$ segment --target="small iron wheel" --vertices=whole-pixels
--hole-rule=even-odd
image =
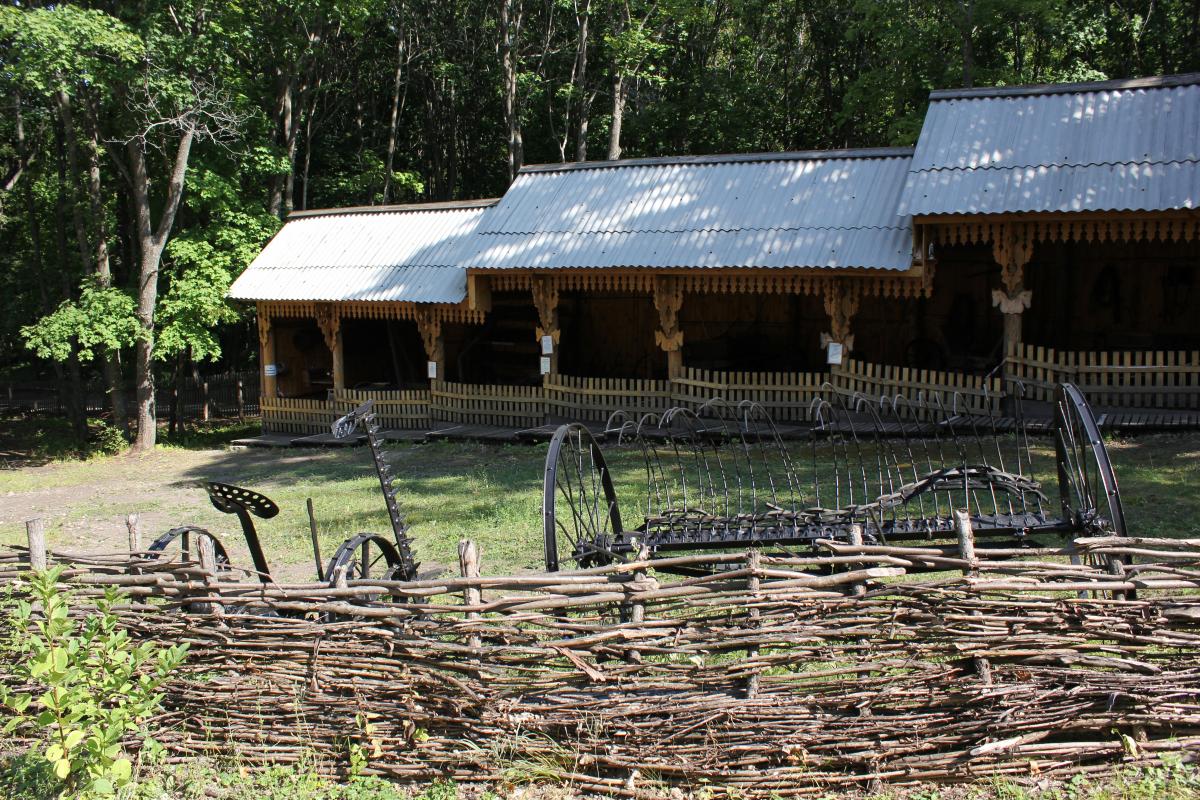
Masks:
[[[198,562],[200,558],[200,539],[209,539],[212,543],[218,573],[226,573],[230,571],[230,560],[226,549],[219,539],[207,530],[196,526],[187,525],[171,529],[154,540],[147,552],[156,554],[155,560],[177,563]]]
[[[381,535],[369,533],[362,533],[345,540],[332,555],[325,573],[331,586],[336,582],[339,570],[345,570],[346,580],[362,580],[369,579],[405,581],[415,579],[415,565],[406,561],[394,543]]]

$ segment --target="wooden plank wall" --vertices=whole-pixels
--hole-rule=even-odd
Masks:
[[[1055,383],[1067,381],[1077,384],[1094,406],[1176,409],[1196,409],[1200,404],[1200,351],[1150,351],[1076,352],[1019,344],[1007,355],[1008,374],[1022,381],[1025,386],[1026,396],[1036,400],[1051,400]]]
[[[560,375],[547,376],[542,385],[524,386],[467,384],[435,381],[430,389],[376,392],[345,390],[333,400],[262,398],[264,432],[297,433],[326,433],[333,418],[374,397],[384,427],[418,429],[449,423],[525,428],[567,418],[602,423],[617,409],[636,417],[676,406],[695,407],[718,395],[733,403],[746,400],[761,403],[778,422],[808,422],[813,398],[861,394],[870,399],[901,394],[928,407],[940,405],[948,411],[1001,412],[1005,385],[1003,378],[874,364],[851,359],[827,372],[721,372],[688,368],[675,380],[589,378]],[[1054,385],[1064,380],[1078,383],[1094,406],[1177,408],[1196,409],[1200,404],[1200,352],[1058,353],[1054,349],[1023,346],[1009,354],[1007,369],[1024,383],[1027,400],[1050,401]]]

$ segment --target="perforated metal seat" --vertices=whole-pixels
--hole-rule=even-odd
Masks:
[[[239,509],[246,511],[264,519],[269,519],[278,515],[279,507],[271,500],[258,492],[240,487],[216,482],[206,482],[205,488],[214,507],[225,513],[237,514]]]

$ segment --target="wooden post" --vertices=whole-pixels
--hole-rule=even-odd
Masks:
[[[429,380],[442,381],[446,379],[445,371],[444,342],[442,333],[441,320],[432,309],[419,309],[415,318],[427,357],[428,362],[433,365],[433,369],[437,374]]]
[[[1007,359],[1016,353],[1022,337],[1022,312],[1031,306],[1032,293],[1024,288],[1024,268],[1031,258],[1033,249],[1033,241],[1030,230],[1022,225],[1005,224],[995,235],[993,242],[993,257],[1000,266],[1000,277],[1003,288],[992,292],[993,305],[1003,313],[1003,338],[1004,376],[1011,377]]]
[[[204,574],[205,593],[210,595],[219,590],[217,572],[217,565],[214,544],[211,536],[196,536],[199,555],[199,565]],[[212,602],[206,602],[198,605],[197,612],[202,613],[215,614],[219,615],[223,613],[223,608],[220,603]]]
[[[675,278],[667,276],[659,276],[654,279],[654,304],[659,314],[659,328],[655,333],[656,344],[668,354],[668,378],[673,379],[681,377],[683,369],[682,358],[682,351],[684,336],[680,326],[679,316],[682,305],[684,293],[683,283]]]
[[[201,415],[202,421],[208,422],[210,418],[210,405],[209,384],[207,380],[206,380],[201,383],[202,404]]]
[[[973,526],[969,514],[964,510],[955,510],[954,512],[960,557],[968,563],[963,569],[963,575],[973,577],[979,574],[978,561],[975,550]],[[992,685],[992,673],[990,664],[986,658],[972,658],[973,665],[977,675],[985,686]],[[974,611],[971,616],[980,616],[982,612]]]
[[[140,519],[139,514],[135,512],[127,515],[125,521],[128,537],[129,552],[133,554],[142,552],[143,550],[140,527]]]
[[[550,277],[538,276],[533,279],[532,287],[533,302],[538,313],[539,321],[535,334],[539,347],[539,357],[543,357],[541,346],[543,337],[550,336],[552,341],[552,350],[549,356],[550,362],[550,374],[558,374],[558,354],[560,335],[558,307],[559,301],[559,290]]]
[[[273,398],[277,396],[277,388],[275,356],[275,342],[273,326],[270,318],[260,304],[258,316],[258,331],[260,347],[261,391],[262,397]]]
[[[827,350],[831,344],[837,344],[841,346],[843,361],[853,347],[854,337],[851,331],[851,322],[859,307],[861,290],[856,284],[841,280],[826,281],[822,292],[824,308],[830,320],[830,331],[821,336],[821,346]],[[836,366],[840,366],[840,360]]]
[[[864,544],[863,531],[861,524],[857,523],[852,523],[849,527],[848,533],[849,537],[849,543],[854,546],[860,547]],[[852,595],[857,598],[861,598],[865,596],[866,592],[866,585],[862,582],[854,582],[851,586]]]
[[[238,409],[237,415],[239,422],[245,422],[245,416],[244,386],[241,378],[239,378],[236,383],[236,401]]]
[[[26,521],[26,526],[28,550],[28,561],[31,571],[45,571],[48,567],[48,556],[46,542],[44,518],[34,518]]]
[[[465,578],[478,578],[480,574],[480,565],[479,552],[475,543],[471,540],[464,539],[459,541],[458,548],[460,571],[461,576]],[[479,606],[482,601],[482,593],[480,588],[476,586],[468,586],[464,591],[464,601],[470,607]],[[478,667],[478,655],[482,645],[481,635],[477,631],[473,631],[469,634],[468,643],[473,653],[473,660]],[[465,618],[469,621],[479,620],[480,614],[476,611],[468,611]]]
[[[748,593],[753,601],[759,594],[761,587],[761,552],[757,547],[748,552],[747,565],[751,572],[747,582]],[[760,677],[756,669],[747,677],[746,686],[746,698],[751,699],[756,697],[759,691]],[[755,628],[760,627],[760,609],[753,604],[748,610],[748,619],[750,627]],[[756,645],[747,648],[746,654],[748,659],[756,659],[761,649]]]
[[[332,304],[322,304],[316,308],[316,321],[323,335],[332,358],[332,373],[333,387],[335,394],[343,391],[345,387],[344,360],[343,341],[340,316]]]
[[[644,602],[637,600],[622,605],[629,608],[629,621],[636,626],[645,621],[645,607]],[[643,568],[634,571],[632,581],[626,585],[626,591],[631,592],[642,588],[647,577],[647,571]],[[642,664],[640,651],[636,649],[630,649],[625,652],[625,660],[632,664]],[[649,549],[644,545],[638,550],[637,561],[644,562],[649,559]]]

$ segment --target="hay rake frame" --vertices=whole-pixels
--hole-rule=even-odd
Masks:
[[[857,528],[866,544],[929,543],[955,538],[954,509],[967,509],[976,535],[1013,546],[1030,545],[1038,535],[1126,534],[1118,484],[1092,411],[1077,386],[1062,384],[1054,390],[1053,425],[1058,502],[1051,501],[1035,473],[1021,386],[1014,386],[1016,421],[1009,425],[992,410],[984,415],[965,413],[961,396],[954,396],[949,409],[940,400],[910,402],[901,396],[872,400],[860,394],[840,395],[830,387],[812,402],[807,467],[793,456],[764,406],[750,402],[731,404],[716,398],[694,409],[679,407],[634,419],[620,412],[611,416],[604,435],[641,452],[646,486],[641,524],[626,530],[612,475],[598,440],[581,424],[562,425],[556,432],[548,450],[543,485],[543,534],[546,570],[597,567],[645,552],[651,557],[679,551],[759,547],[812,550],[819,539],[849,542]]]

